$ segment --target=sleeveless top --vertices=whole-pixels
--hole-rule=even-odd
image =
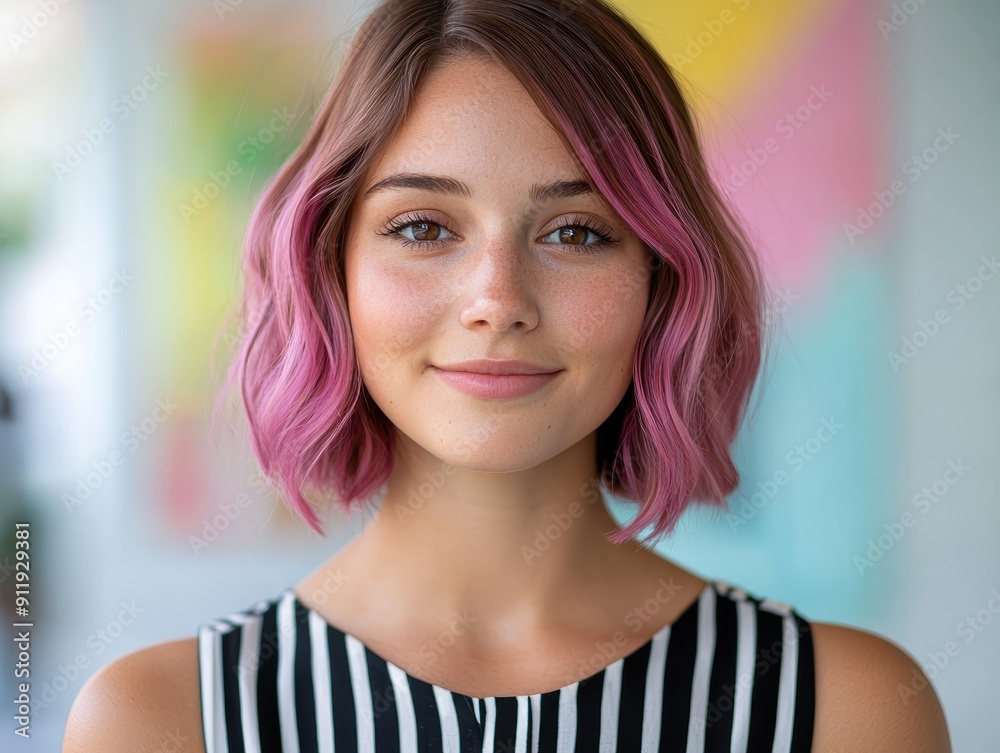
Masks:
[[[476,698],[428,683],[410,675],[302,604],[290,587],[277,596],[198,628],[201,709],[206,753],[551,753],[618,752],[809,753],[812,744],[815,692],[812,636],[809,622],[788,605],[757,597],[713,579],[674,622],[661,628],[644,645],[593,674],[564,687],[540,694]]]

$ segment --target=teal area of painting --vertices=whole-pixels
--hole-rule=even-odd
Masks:
[[[897,518],[903,494],[895,487],[897,404],[901,378],[889,365],[886,353],[892,346],[893,323],[886,317],[892,295],[885,257],[878,253],[864,258],[845,253],[831,256],[830,268],[823,273],[825,289],[801,296],[783,315],[785,336],[777,335],[764,380],[759,380],[753,404],[758,410],[749,428],[745,425],[734,446],[734,457],[742,478],[740,489],[729,498],[729,514],[717,508],[693,506],[686,512],[673,536],[656,546],[659,553],[706,576],[721,579],[795,606],[811,620],[833,619],[860,622],[871,615],[892,583],[899,564],[900,545],[890,549],[869,567],[859,565],[856,555],[865,556],[868,539],[885,531],[881,526]],[[610,498],[612,514],[622,523],[633,516],[635,507]]]

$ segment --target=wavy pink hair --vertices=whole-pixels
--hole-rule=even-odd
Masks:
[[[598,467],[605,490],[641,505],[633,521],[608,536],[618,544],[654,525],[650,540],[671,533],[686,506],[694,501],[723,507],[740,480],[729,450],[745,413],[761,361],[767,293],[754,252],[708,174],[691,116],[675,79],[655,48],[616,10],[599,0],[385,0],[365,19],[303,142],[264,191],[248,225],[243,263],[245,289],[239,314],[244,336],[227,373],[219,400],[238,382],[252,451],[265,474],[310,527],[324,536],[318,515],[303,493],[311,487],[349,512],[353,503],[370,501],[387,479],[393,463],[394,427],[366,393],[354,350],[346,300],[341,250],[348,211],[365,175],[402,122],[423,78],[434,66],[468,54],[482,56],[512,71],[559,133],[595,187],[650,249],[650,299],[634,362],[633,381],[621,403],[598,430]]]

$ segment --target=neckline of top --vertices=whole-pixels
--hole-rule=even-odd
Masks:
[[[472,696],[430,682],[412,675],[374,650],[360,638],[334,625],[313,609],[301,602],[294,590],[294,586],[287,587],[283,595],[291,597],[293,606],[301,606],[307,615],[314,615],[322,622],[337,633],[354,640],[379,661],[395,668],[408,678],[453,695],[469,699],[474,702],[526,698],[536,695],[545,695],[562,691],[585,682],[590,683],[595,678],[615,665],[624,663],[644,649],[652,645],[654,641],[691,614],[710,589],[718,593],[715,580],[709,579],[690,603],[677,615],[673,621],[662,626],[645,642],[625,655],[584,677],[560,687],[531,694],[511,695],[497,695],[481,697]]]

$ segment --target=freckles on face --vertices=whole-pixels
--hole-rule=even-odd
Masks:
[[[554,268],[539,274],[540,330],[544,329],[547,336],[557,343],[561,361],[574,372],[572,382],[582,400],[601,400],[601,394],[624,393],[631,377],[633,355],[645,313],[648,287],[641,267],[637,267],[631,255],[618,253],[599,262],[591,262],[579,268]]]
[[[604,384],[607,391],[622,394],[626,390],[631,379],[635,351],[645,313],[649,291],[649,275],[645,266],[637,266],[629,260],[624,260],[599,274],[592,276],[561,301],[559,308],[555,313],[560,323],[557,328],[568,352],[572,352],[577,360],[588,363],[590,371],[590,388],[598,392]]]
[[[369,392],[391,402],[394,389],[403,389],[399,382],[405,372],[420,368],[419,363],[423,349],[431,340],[444,315],[445,292],[428,273],[380,259],[377,255],[362,252],[349,256],[345,267],[348,289],[348,305],[358,358]]]
[[[461,467],[490,471],[507,471],[530,467],[575,444],[593,431],[610,415],[631,383],[634,355],[648,296],[648,275],[625,255],[610,263],[579,268],[555,264],[548,268],[539,265],[522,275],[521,293],[509,292],[507,309],[501,303],[489,310],[512,321],[518,317],[510,311],[530,312],[535,325],[524,333],[513,326],[504,332],[511,338],[498,340],[488,312],[476,320],[480,303],[490,296],[490,282],[477,282],[473,257],[446,256],[433,265],[380,258],[372,249],[359,249],[347,272],[349,308],[358,358],[367,392],[396,428],[435,457]],[[493,355],[492,346],[505,341],[504,355],[540,361],[563,370],[555,383],[524,400],[480,400],[456,392],[427,367]]]
[[[598,195],[579,191],[540,201],[532,199],[536,187],[584,181],[578,164],[515,78],[501,68],[467,60],[432,74],[423,85],[408,119],[367,175],[361,191],[401,174],[444,178],[462,189],[445,192],[407,183],[357,200],[350,213],[344,259],[348,304],[357,355],[367,391],[397,429],[438,458],[471,469],[506,472],[531,467],[584,439],[610,415],[627,389],[649,294],[646,249]],[[474,397],[456,390],[434,367],[469,359],[528,360],[558,371],[557,376],[536,392],[511,399]]]

